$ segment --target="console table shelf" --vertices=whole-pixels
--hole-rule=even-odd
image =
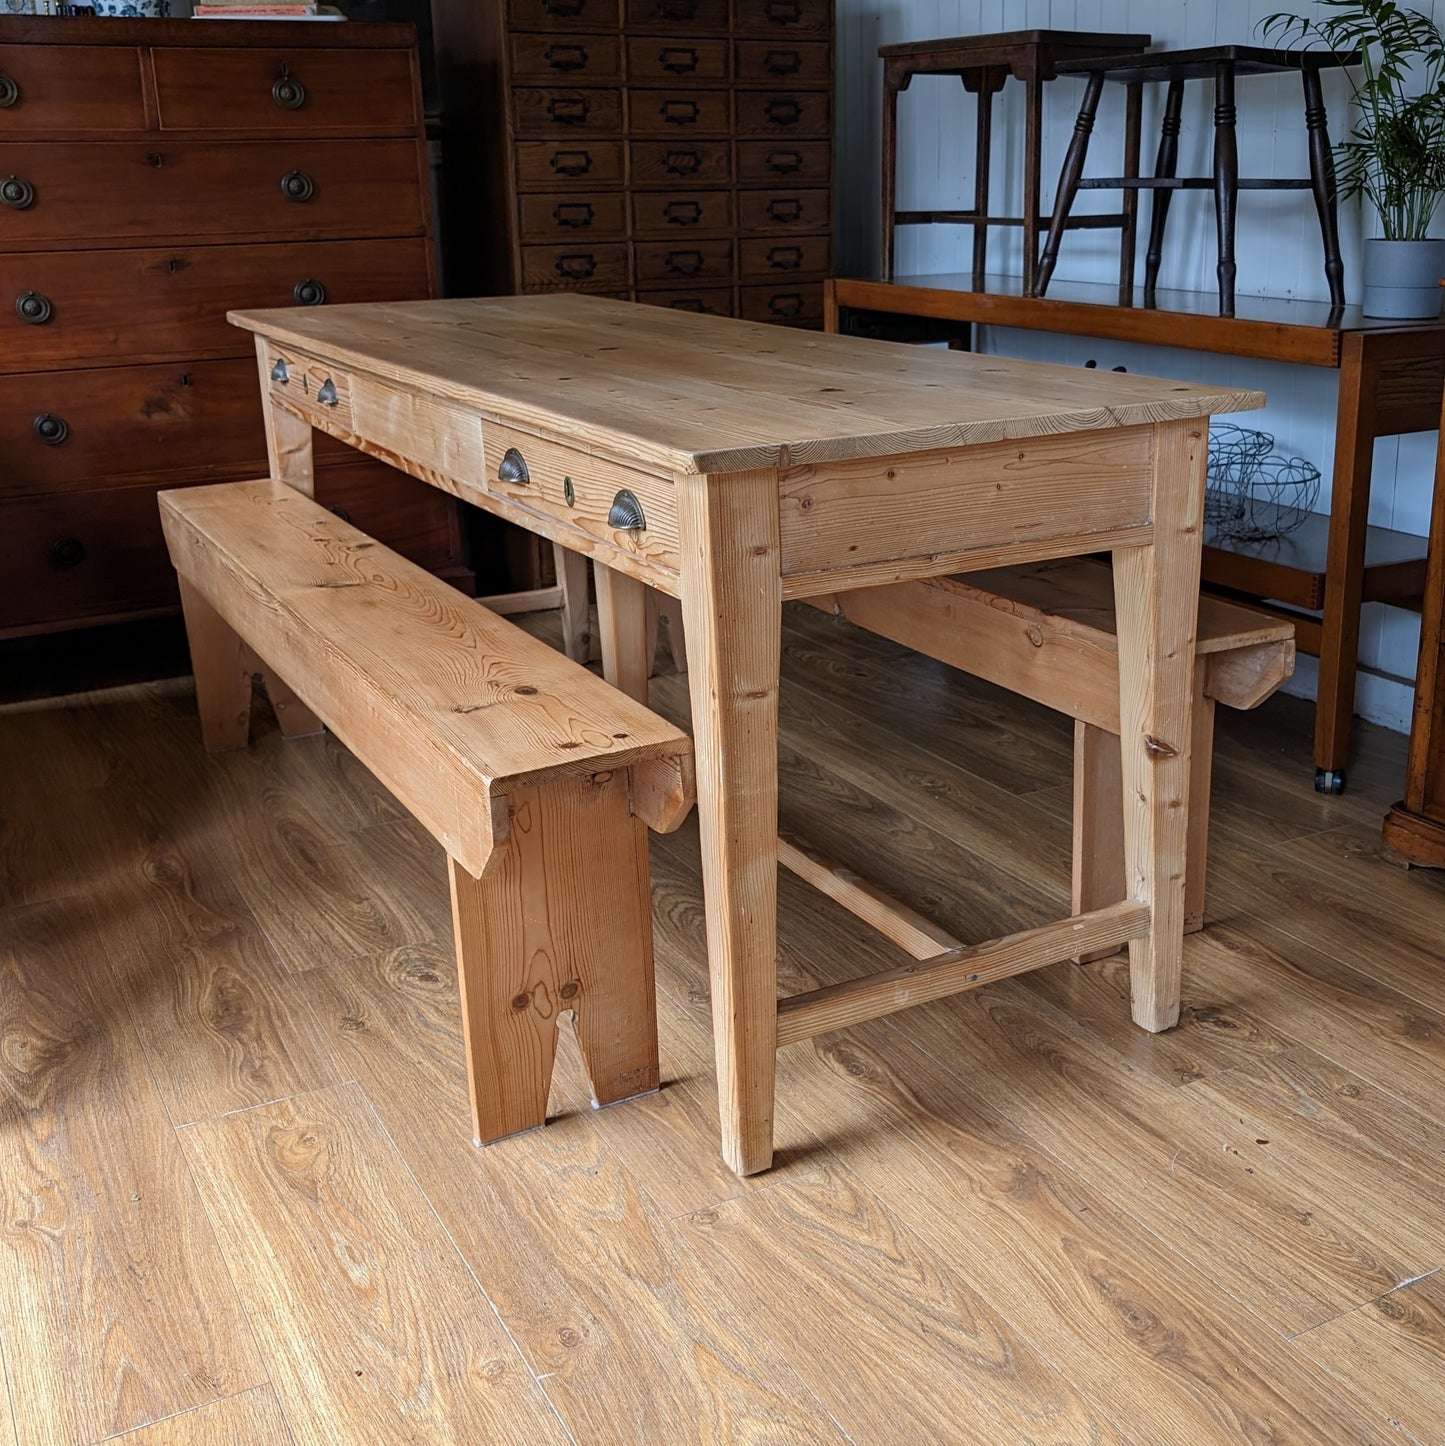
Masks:
[[[971,345],[974,325],[989,325],[1162,346],[1332,369],[1339,373],[1330,514],[1311,518],[1296,532],[1269,544],[1217,541],[1204,550],[1203,579],[1210,587],[1276,605],[1299,623],[1299,647],[1321,657],[1315,740],[1316,786],[1325,792],[1342,790],[1349,753],[1361,604],[1374,600],[1418,609],[1425,581],[1426,539],[1367,525],[1373,445],[1377,438],[1437,428],[1445,382],[1445,322],[1402,323],[1365,318],[1358,307],[1276,298],[1238,297],[1236,316],[1219,316],[1216,294],[1160,290],[1147,308],[1141,294],[1103,283],[1055,282],[1046,298],[1025,296],[1018,277],[987,276],[979,286],[962,273],[900,277],[890,281],[839,279],[829,283],[826,299],[828,329]],[[1319,623],[1296,617],[1299,609],[1321,611]]]

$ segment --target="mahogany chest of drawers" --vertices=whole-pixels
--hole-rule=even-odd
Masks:
[[[498,0],[489,9],[496,89],[491,286],[496,291],[580,290],[697,311],[803,325],[822,324],[822,282],[832,267],[832,0]]]
[[[154,499],[157,488],[265,474],[266,451],[253,339],[224,320],[227,309],[426,297],[435,293],[427,173],[412,31],[407,26],[0,18],[0,637],[154,614],[179,606]],[[317,446],[317,498],[434,571],[460,578],[465,572],[455,503],[435,490],[338,444]]]

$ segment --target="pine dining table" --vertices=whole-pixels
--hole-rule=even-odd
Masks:
[[[595,563],[604,675],[620,689],[646,699],[646,588],[680,599],[687,642],[722,1155],[739,1175],[771,1165],[777,1048],[1027,970],[1128,943],[1134,1020],[1147,1031],[1169,1029],[1179,1016],[1192,686],[1209,416],[1262,406],[1260,393],[827,335],[576,294],[232,312],[231,321],[255,334],[272,475],[310,493],[317,429],[474,505],[588,557]],[[1127,889],[1125,900],[999,939],[964,945],[794,840],[779,840],[777,740],[783,602],[1019,562],[1111,552],[1117,612]],[[779,863],[818,885],[914,955],[914,963],[779,1000],[775,957]]]

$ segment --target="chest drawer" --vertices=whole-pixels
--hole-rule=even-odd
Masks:
[[[725,141],[679,141],[634,142],[631,146],[631,173],[633,187],[662,187],[670,190],[682,185],[727,185],[731,178],[731,145]]]
[[[574,30],[596,31],[619,30],[621,16],[619,0],[507,0],[507,10],[511,28],[517,30],[568,32]]]
[[[156,47],[151,51],[162,128],[174,130],[240,131],[300,135],[353,131],[373,134],[404,133],[414,124],[410,53],[399,50],[204,48]]]
[[[672,238],[728,235],[733,229],[732,193],[727,190],[670,193],[662,192],[643,192],[633,196],[634,234],[638,237],[665,237]]]
[[[421,234],[423,214],[417,148],[410,140],[375,140],[363,146],[347,141],[270,142],[177,142],[158,139],[151,143],[0,144],[0,176],[14,175],[30,194],[27,204],[18,208],[0,206],[0,249],[47,245],[83,236],[87,242],[155,240],[169,236],[312,238]]]
[[[713,34],[725,36],[729,28],[729,0],[626,0],[626,21],[629,28],[638,31],[657,31],[675,36]]]
[[[6,461],[0,473],[0,496],[93,489],[183,475],[199,480],[240,475],[252,468],[264,469],[266,455],[254,357],[241,359],[0,376],[0,454]]]
[[[572,142],[530,141],[518,143],[515,148],[518,189],[556,189],[565,185],[575,185],[583,188],[620,183],[623,175],[623,147],[621,141],[589,140]]]
[[[833,21],[833,0],[735,0],[734,31],[741,36],[771,39],[778,37],[826,38],[831,34]]]
[[[738,41],[736,47],[736,80],[739,85],[757,85],[774,86],[782,84],[829,85],[832,77],[831,49],[826,43],[798,43],[782,39],[763,41]]]
[[[683,137],[715,135],[726,136],[730,128],[730,98],[725,91],[689,91],[680,87],[667,90],[637,89],[630,91],[630,132],[636,136]]]
[[[732,281],[734,249],[732,240],[678,241],[669,243],[653,242],[639,242],[635,248],[638,281],[679,285]]]
[[[617,35],[569,35],[563,31],[549,34],[515,34],[510,37],[511,76],[514,81],[570,84],[617,83],[621,77],[621,41]]]
[[[783,283],[795,278],[828,275],[831,263],[830,239],[827,235],[801,236],[791,239],[745,239],[740,242],[740,275],[743,280],[764,280]]]
[[[523,287],[528,291],[568,289],[609,290],[625,290],[629,283],[628,249],[625,243],[587,243],[579,239],[571,244],[547,246],[525,246],[521,248],[521,267]]]
[[[515,133],[522,137],[590,137],[594,135],[620,135],[622,128],[621,94],[618,90],[526,87],[517,87],[512,90]]]
[[[830,112],[830,97],[827,91],[739,91],[736,96],[737,130],[739,137],[825,137],[829,134]]]
[[[741,194],[739,200],[739,224],[742,231],[752,233],[799,233],[831,230],[832,214],[831,191],[822,189],[789,188],[785,189],[748,191]]]
[[[12,99],[0,111],[0,139],[19,137],[48,137],[76,131],[128,131],[144,129],[146,124],[139,49],[123,47],[0,45],[0,92]]]
[[[831,143],[825,140],[780,141],[744,141],[738,144],[738,172],[740,185],[774,185],[781,181],[826,185],[831,181]]]
[[[427,243],[419,239],[122,250],[0,253],[0,373],[131,362],[252,355],[251,337],[225,322],[228,309],[421,298],[429,293]]]
[[[823,320],[823,288],[821,282],[814,283],[753,285],[740,287],[741,314],[747,320],[817,327]]]
[[[680,80],[707,82],[725,82],[728,78],[728,42],[722,39],[660,37],[629,39],[627,48],[629,79],[635,84],[666,84]]]
[[[571,238],[621,240],[626,238],[625,198],[622,192],[586,192],[579,190],[563,194],[524,194],[520,201],[522,240],[528,243],[564,242]]]

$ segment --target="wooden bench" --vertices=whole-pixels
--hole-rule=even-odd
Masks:
[[[1086,559],[1068,559],[836,594],[815,602],[870,631],[1072,716],[1075,720],[1072,892],[1075,915],[1125,899],[1122,790],[1119,737],[1119,676],[1112,573],[1105,564]],[[1186,932],[1202,928],[1215,703],[1250,709],[1272,694],[1294,670],[1294,625],[1247,607],[1204,596],[1198,614],[1186,867]]]
[[[285,732],[329,727],[443,846],[448,858],[475,1140],[482,1144],[544,1124],[560,1015],[571,1015],[598,1107],[658,1088],[658,1063],[646,827],[668,832],[683,820],[693,800],[692,746],[686,735],[576,664],[392,552],[284,483],[262,480],[162,492],[159,505],[170,555],[179,575],[205,744],[212,751],[247,744],[253,672],[264,673]]]

